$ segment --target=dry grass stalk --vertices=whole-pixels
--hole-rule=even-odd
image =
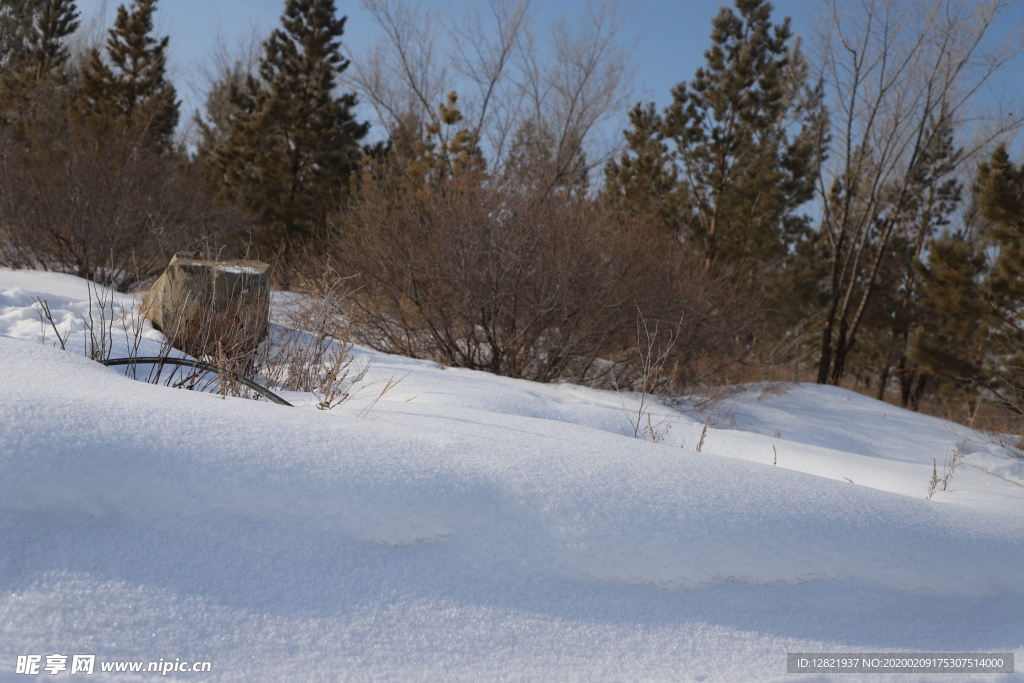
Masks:
[[[35,298],[39,306],[37,310],[40,317],[43,333],[42,335],[43,343],[45,343],[45,322],[49,322],[58,340],[61,350],[66,350],[66,343],[70,337],[71,331],[69,330],[62,336],[56,325],[47,301],[38,297]]]
[[[396,380],[397,371],[395,371],[390,378],[386,381],[385,385],[373,400],[359,412],[358,417],[365,418],[376,405],[387,393],[393,389],[403,380],[407,377],[409,372]]]
[[[638,306],[637,311],[636,340],[640,388],[640,401],[637,411],[636,422],[630,421],[634,426],[634,437],[637,437],[638,428],[646,407],[653,394],[664,393],[671,378],[666,376],[664,370],[666,363],[678,337],[683,320],[679,321],[674,329],[670,329],[665,340],[659,340],[659,324],[655,320],[653,332]],[[661,435],[656,438],[655,429],[651,422],[651,414],[647,412],[647,429],[653,441],[657,442]]]
[[[268,378],[285,391],[309,391],[316,397],[318,410],[330,410],[343,404],[351,398],[351,388],[365,377],[369,364],[357,369],[351,354],[352,327],[343,305],[348,290],[346,286],[349,279],[338,276],[332,269],[325,269],[317,278],[300,278],[299,289],[305,296],[286,313],[290,329],[277,336],[277,349],[265,365],[264,371]]]
[[[87,287],[89,299],[88,312],[88,320],[83,318],[88,336],[86,342],[86,355],[93,360],[101,360],[109,358],[113,345],[113,328],[115,317],[113,294],[110,289],[102,288],[87,280]],[[122,309],[122,319],[125,314]]]
[[[990,471],[984,466],[980,466],[968,465],[969,466],[974,467],[984,473],[990,475],[1019,487],[1024,488],[1024,484],[1007,478],[995,473]]]
[[[647,413],[646,419],[645,432],[653,443],[659,443],[664,437],[668,430],[668,427],[661,427],[664,421],[664,419],[656,425],[653,422],[650,413]]]
[[[710,416],[708,415],[705,420],[703,426],[702,430],[696,450],[697,452],[701,452],[704,444],[707,432],[709,420]]]
[[[958,465],[962,460],[962,455],[963,449],[968,440],[965,438],[953,451],[947,458],[947,462],[944,465],[944,475],[942,479],[942,490],[946,491],[949,484]]]
[[[940,480],[939,479],[937,473],[937,464],[934,458],[933,461],[933,470],[932,474],[927,491],[926,499],[930,500],[935,492],[938,484]]]
[[[215,359],[217,369],[218,391],[224,399],[229,395],[236,397],[247,397],[248,390],[237,381],[237,376],[230,370],[228,357],[223,349],[222,343],[218,341]]]
[[[682,320],[670,331],[665,339],[659,339],[660,333],[658,321],[653,321],[653,328],[638,307],[636,325],[636,372],[638,376],[634,383],[634,387],[639,389],[639,401],[635,416],[627,412],[620,392],[619,400],[633,430],[633,437],[638,439],[648,437],[655,443],[659,442],[667,432],[669,427],[663,426],[668,418],[664,417],[655,425],[648,408],[655,394],[664,394],[671,379],[663,370],[678,336]],[[612,385],[619,391],[618,380],[612,375]]]

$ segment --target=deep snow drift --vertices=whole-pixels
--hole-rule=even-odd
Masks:
[[[0,680],[12,679],[17,655],[96,653],[98,660],[210,660],[213,674],[178,674],[179,680],[786,680],[786,652],[871,651],[1014,651],[1024,667],[1024,466],[984,435],[835,388],[801,385],[768,396],[754,390],[717,408],[701,454],[694,451],[704,418],[658,406],[651,411],[664,436],[658,444],[631,438],[635,398],[566,385],[541,385],[356,350],[371,369],[353,401],[329,413],[309,408],[309,395],[287,394],[295,408],[143,384],[68,351],[54,349],[32,306],[39,295],[71,330],[89,295],[77,278],[0,269]],[[967,437],[966,458],[948,488],[925,500],[931,468]],[[367,413],[362,412],[395,370],[406,378]],[[943,675],[942,680],[1024,681],[1020,675]],[[146,327],[146,344],[160,345],[160,334]],[[892,681],[928,680],[927,676],[893,675]],[[129,319],[132,298],[120,298]]]

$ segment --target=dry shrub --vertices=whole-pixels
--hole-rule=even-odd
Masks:
[[[652,233],[648,226],[590,200],[564,192],[521,192],[484,183],[454,183],[413,193],[370,182],[348,214],[344,231],[308,260],[326,259],[341,272],[353,274],[357,288],[348,301],[355,339],[377,350],[538,381],[570,380],[586,382],[633,381],[637,311],[666,329],[679,327],[671,358],[673,387],[702,374],[710,356],[723,353],[740,334],[741,323],[733,293],[726,284],[689,265],[678,242]]]
[[[71,121],[59,101],[40,112],[37,123],[20,140],[0,139],[0,191],[0,264],[66,272],[127,291],[135,284],[159,273],[173,253],[188,245],[194,237],[212,234],[219,243],[238,241],[243,217],[234,207],[218,208],[205,180],[183,154],[175,151],[159,152],[148,143],[146,126],[111,126],[101,129]]]
[[[640,242],[628,240],[602,211],[578,199],[513,194],[476,185],[422,194],[380,191],[369,193],[354,210],[347,239],[331,255],[339,270],[358,274],[358,290],[351,298],[350,308],[357,338],[374,349],[419,358],[430,358],[443,365],[480,369],[503,375],[548,381],[564,377],[588,377],[601,370],[595,364],[600,354],[620,342],[633,323],[635,286],[643,276]]]
[[[678,309],[681,321],[677,339],[670,357],[671,365],[669,395],[688,396],[705,402],[717,400],[729,394],[733,387],[763,381],[775,362],[763,353],[758,335],[764,312],[761,306],[761,292],[743,277],[725,268],[712,276],[686,259],[681,259],[672,266],[677,269],[698,268],[700,275],[692,275],[689,288],[678,287],[663,305],[670,310]],[[686,285],[687,279],[677,276],[676,282]]]
[[[333,271],[327,270],[315,278],[299,277],[299,289],[304,296],[287,309],[288,329],[277,328],[262,368],[263,374],[268,382],[285,391],[307,391],[315,394],[323,406],[334,407],[348,398],[348,388],[365,376],[368,366],[358,369],[354,368],[351,353],[352,326],[342,306],[348,294],[347,279],[338,277]]]

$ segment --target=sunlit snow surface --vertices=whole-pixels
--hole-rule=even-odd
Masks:
[[[1013,651],[1024,669],[1024,486],[1024,467],[989,437],[835,388],[799,385],[782,394],[753,390],[716,406],[702,453],[694,452],[705,416],[657,406],[651,418],[663,436],[658,444],[632,438],[636,398],[566,385],[539,385],[356,349],[371,368],[353,400],[332,412],[316,411],[305,394],[286,394],[297,408],[145,385],[70,352],[53,349],[32,307],[38,295],[72,328],[88,297],[84,282],[68,276],[0,269],[0,681],[26,679],[13,673],[17,654],[97,654],[97,660],[211,660],[213,675],[178,674],[177,680],[284,681],[385,680],[827,680],[821,676],[785,674],[787,651]],[[933,465],[967,437],[966,457],[948,489],[924,500]],[[942,680],[1024,681],[1018,675],[943,675]],[[403,380],[360,418],[395,371]],[[870,680],[925,681],[926,675],[873,676]],[[160,333],[146,327],[146,341],[159,347]],[[132,297],[119,297],[131,317]]]

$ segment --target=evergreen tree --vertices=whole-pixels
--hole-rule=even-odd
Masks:
[[[237,111],[231,115],[228,136],[212,153],[224,196],[241,201],[259,217],[266,242],[277,245],[285,244],[291,239],[306,236],[325,225],[347,191],[351,176],[358,168],[361,154],[359,144],[369,127],[356,121],[351,111],[357,102],[354,94],[335,95],[339,75],[350,65],[341,55],[338,39],[343,33],[346,18],[337,18],[334,0],[287,0],[280,27],[268,38],[256,77],[249,77],[244,87],[234,87],[231,99]]]
[[[128,7],[120,5],[114,26],[108,33],[105,60],[98,49],[93,49],[81,75],[81,109],[83,118],[101,129],[120,124],[134,130],[145,130],[145,136],[157,150],[170,150],[179,115],[179,105],[173,85],[165,78],[168,37],[157,39],[152,36],[153,20],[157,0],[137,0]]]
[[[65,84],[67,80],[64,67],[70,55],[64,41],[79,27],[77,8],[72,0],[23,0],[18,2],[0,3],[0,125],[16,123],[27,124],[23,116],[33,108],[34,101],[44,90]],[[24,137],[23,129],[18,137]]]
[[[361,207],[390,205],[396,196],[411,197],[415,201],[401,203],[407,209],[426,210],[433,200],[440,198],[448,199],[457,194],[480,190],[490,178],[484,157],[476,142],[478,137],[466,123],[458,104],[458,95],[453,90],[429,117],[429,122],[423,123],[413,111],[399,119],[398,124],[394,125],[387,140],[364,149],[365,156],[358,174],[358,194]]]
[[[818,298],[817,241],[809,230],[809,219],[798,210],[814,196],[814,181],[824,153],[828,118],[821,87],[809,86],[806,62],[789,29],[788,18],[778,25],[771,23],[772,5],[765,0],[735,0],[735,8],[722,7],[712,22],[711,47],[704,53],[705,63],[689,82],[680,82],[672,91],[672,103],[658,116],[652,105],[638,105],[631,113],[626,152],[606,166],[605,199],[670,231],[681,245],[669,258],[698,262],[711,278],[725,278],[738,300],[756,300],[758,309],[764,313],[741,342],[743,348],[775,362],[783,351],[796,347],[791,332],[803,322],[808,301]]]
[[[1024,165],[1013,164],[1005,147],[1001,146],[980,166],[973,190],[979,214],[984,221],[983,229],[978,232],[963,230],[932,242],[927,266],[920,267],[925,297],[936,312],[939,324],[918,328],[911,345],[911,356],[930,372],[962,389],[975,392],[982,390],[995,397],[1008,408],[1024,416]]]
[[[439,104],[437,112],[431,112],[431,120],[424,126],[422,135],[415,141],[406,141],[404,145],[411,143],[411,152],[403,163],[404,175],[411,188],[416,190],[439,189],[454,180],[471,174],[477,182],[482,176],[485,164],[481,153],[475,142],[478,136],[463,125],[464,117],[458,106],[458,94],[453,91],[447,95],[447,102]]]
[[[78,18],[79,14],[73,0],[21,0],[0,4],[0,65],[3,69],[4,80],[27,73],[32,80],[40,80],[47,74],[64,65],[70,55],[63,41],[79,27]]]
[[[218,81],[214,82],[205,99],[203,116],[197,111],[193,119],[199,133],[197,148],[200,156],[208,156],[225,143],[230,133],[231,119],[240,114],[240,108],[234,104],[232,96],[233,92],[244,86],[250,74],[244,72],[240,64],[235,64],[230,71],[224,73]]]
[[[990,319],[983,314],[985,303],[981,292],[988,269],[980,240],[969,231],[961,230],[935,239],[930,245],[927,263],[918,266],[921,280],[922,304],[935,313],[930,325],[917,327],[913,332],[908,356],[927,372],[952,388],[968,395],[975,394],[993,379],[985,365],[990,348]]]
[[[631,117],[633,128],[627,135],[632,153],[609,166],[606,173],[613,182],[611,192],[623,198],[650,196],[665,197],[674,175],[662,159],[666,156],[674,162],[682,189],[674,194],[682,204],[682,237],[710,270],[720,262],[778,263],[788,255],[790,245],[806,230],[806,220],[796,214],[797,208],[812,197],[818,138],[825,118],[820,92],[807,88],[806,65],[798,46],[792,46],[788,19],[778,26],[771,23],[772,5],[764,0],[736,0],[736,12],[724,6],[713,21],[712,46],[705,54],[706,66],[698,69],[692,82],[681,82],[672,91],[673,100],[659,121],[650,108],[637,108]]]
[[[237,91],[245,86],[252,70],[244,67],[241,61],[237,61],[229,66],[222,68],[219,78],[212,83],[210,90],[207,94],[202,112],[196,111],[192,117],[198,134],[196,141],[196,153],[191,160],[192,170],[205,179],[205,183],[216,197],[221,194],[220,187],[223,177],[218,168],[217,152],[226,144],[231,134],[232,120],[238,117],[242,111],[235,101]]]
[[[655,110],[654,103],[638,104],[631,110],[629,117],[631,129],[624,131],[627,147],[618,159],[612,159],[605,168],[605,182],[603,194],[606,201],[636,216],[653,216],[660,227],[674,234],[682,233],[685,225],[685,209],[687,205],[685,187],[679,180],[679,172],[672,160],[668,145],[664,142],[663,121]]]

